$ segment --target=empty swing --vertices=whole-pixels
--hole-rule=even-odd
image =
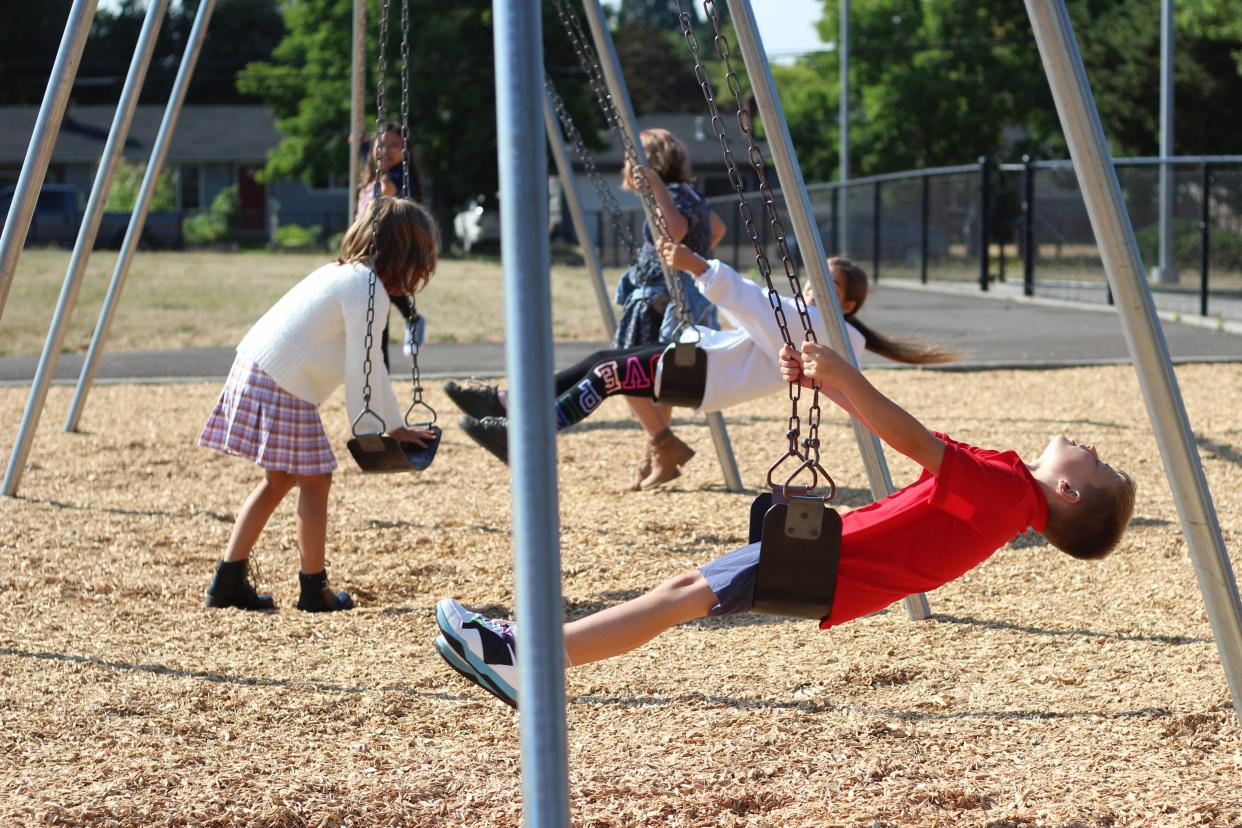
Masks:
[[[364,408],[351,424],[352,437],[346,446],[363,473],[389,473],[422,471],[429,467],[439,446],[442,430],[436,425],[437,413],[423,398],[418,359],[424,322],[417,310],[414,297],[410,296],[412,340],[410,344],[412,400],[403,417],[403,426],[431,431],[434,436],[422,447],[387,435],[388,425],[371,407],[371,350],[374,339],[376,275],[375,266],[378,250],[378,205],[381,199],[382,147],[375,154],[376,171],[373,197],[368,304],[364,342]],[[409,122],[409,23],[408,4],[402,4],[401,35],[402,74],[401,129],[403,146],[402,161],[402,198],[408,198],[410,193]],[[379,79],[377,89],[376,141],[383,142],[386,103],[385,86],[387,67],[386,51],[388,16],[388,3],[384,1],[380,16],[379,55]],[[411,415],[419,408],[428,415],[427,419],[411,424]],[[365,431],[361,428],[368,423],[378,424],[378,431]]]
[[[759,494],[751,504],[749,516],[749,542],[761,544],[753,611],[766,614],[822,619],[831,614],[840,554],[842,523],[840,515],[829,505],[836,493],[835,483],[820,463],[819,418],[819,383],[812,385],[813,396],[807,416],[807,436],[802,439],[799,409],[801,386],[791,382],[788,390],[791,408],[786,435],[788,447],[769,469],[766,480],[769,491]],[[756,143],[749,113],[743,108],[740,83],[731,65],[728,43],[721,30],[713,2],[706,0],[704,8],[715,29],[715,42],[726,73],[726,80],[738,103],[737,121],[748,142],[748,156],[755,173],[807,341],[816,341],[795,264],[789,252],[773,193],[766,178],[762,152]],[[765,282],[776,321],[786,344],[794,348],[779,294],[771,278],[771,266],[761,241],[729,143],[688,12],[677,0],[682,33],[694,57],[695,71],[711,115],[713,128],[720,143],[731,182],[739,198],[739,210],[754,249],[756,265]],[[783,465],[796,464],[782,480],[780,475]],[[827,486],[827,494],[816,494],[821,485]]]

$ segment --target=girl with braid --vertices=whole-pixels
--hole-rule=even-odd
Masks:
[[[719,260],[706,260],[682,244],[666,241],[660,244],[660,257],[672,268],[692,275],[700,292],[734,324],[735,330],[715,330],[700,326],[699,346],[707,355],[706,384],[699,411],[715,411],[772,394],[788,387],[772,357],[785,344],[765,288],[748,280]],[[652,345],[597,352],[556,375],[555,413],[559,430],[586,419],[610,395],[659,401],[662,375],[660,361],[665,345]],[[919,365],[945,363],[960,356],[943,348],[885,336],[860,321],[857,315],[868,295],[868,280],[864,271],[846,258],[831,257],[828,264],[853,350],[858,353],[865,349],[896,362]],[[461,424],[471,438],[507,464],[507,425],[505,393],[492,387],[449,382],[443,387],[450,398],[466,413]],[[809,284],[802,292],[814,330],[823,331],[823,321]],[[657,455],[651,472],[661,483],[679,476],[676,465],[662,463]],[[785,316],[795,325],[799,313],[793,300],[781,297]]]

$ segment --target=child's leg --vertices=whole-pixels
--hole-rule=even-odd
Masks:
[[[239,512],[230,537],[224,559],[229,562],[247,559],[258,537],[275,509],[294,485],[294,477],[286,472],[276,471],[266,471],[265,476],[247,498]]]
[[[296,480],[299,487],[298,512],[298,537],[301,556],[301,571],[305,574],[324,572],[328,504],[332,473],[318,475],[300,476]]]
[[[644,595],[565,625],[564,636],[566,652],[571,665],[578,665],[614,656],[635,649],[671,627],[689,620],[706,616],[719,600],[700,571],[692,571],[669,579]]]
[[[650,406],[655,392],[656,367],[663,351],[660,345],[632,349],[598,352],[557,377],[557,389],[565,388],[558,395],[555,405],[558,428],[564,428],[583,420],[599,406],[606,397],[619,394],[632,398],[646,398],[639,400]]]

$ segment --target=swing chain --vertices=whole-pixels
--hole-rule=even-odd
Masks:
[[[597,167],[596,163],[563,100],[558,93],[550,77],[545,73],[545,87],[561,125],[577,160],[583,167],[596,190],[617,236],[621,239],[628,250],[630,259],[634,258],[638,250],[638,245],[628,224],[622,220],[622,211],[611,189],[604,180]]]
[[[756,141],[749,111],[742,106],[743,94],[740,81],[731,64],[731,54],[727,38],[723,33],[713,0],[703,0],[703,8],[713,27],[716,50],[724,66],[727,85],[737,104],[738,125],[748,142],[747,156],[756,175],[767,213],[775,233],[777,245],[807,341],[817,341],[799,281],[796,266],[790,255],[772,190],[768,183],[762,153]],[[708,106],[714,132],[721,146],[730,181],[739,198],[739,210],[754,249],[756,265],[766,284],[769,302],[786,344],[795,348],[780,297],[771,278],[771,266],[759,236],[752,209],[746,198],[745,186],[737,167],[689,13],[682,1],[678,0],[678,16],[684,38],[695,60],[695,74]],[[792,457],[803,461],[784,483],[786,489],[802,471],[809,471],[812,477],[810,488],[814,488],[821,473],[836,491],[835,484],[820,464],[818,428],[821,413],[818,382],[812,385],[812,399],[807,418],[807,437],[800,441],[800,418],[798,412],[801,390],[799,383],[791,383],[788,388],[791,410],[787,433],[790,448],[769,470],[769,484],[776,468]]]
[[[588,50],[586,37],[576,13],[570,10],[564,0],[554,0],[563,26],[568,34],[581,67],[588,75],[589,83],[608,124],[621,142],[625,158],[629,163],[640,196],[661,238],[671,239],[667,221],[646,177],[634,142],[624,127],[614,99],[609,91],[600,66]],[[681,274],[661,265],[661,269],[680,323],[672,339],[678,340],[683,329],[691,326],[691,319]]]
[[[402,197],[411,199],[411,163],[409,121],[410,72],[409,15],[409,2],[401,2],[401,43],[400,47],[401,63],[401,123],[402,149]]]
[[[379,77],[377,83],[377,116],[373,152],[375,168],[372,197],[371,235],[368,253],[370,271],[368,285],[368,302],[364,340],[364,381],[363,394],[364,408],[353,424],[355,434],[358,422],[369,412],[380,422],[382,432],[386,430],[386,423],[371,409],[372,388],[371,384],[373,333],[375,314],[375,290],[377,278],[375,267],[377,253],[379,202],[382,195],[381,180],[384,148],[382,132],[385,114],[385,90],[384,85],[387,72],[387,58],[386,49],[388,22],[389,0],[382,0],[380,12],[379,39]]]

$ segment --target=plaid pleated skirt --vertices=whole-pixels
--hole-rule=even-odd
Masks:
[[[326,435],[317,407],[288,393],[257,365],[239,356],[234,362],[214,409],[198,439],[198,445],[251,460],[265,469],[299,475],[326,474],[336,469],[337,462]]]

